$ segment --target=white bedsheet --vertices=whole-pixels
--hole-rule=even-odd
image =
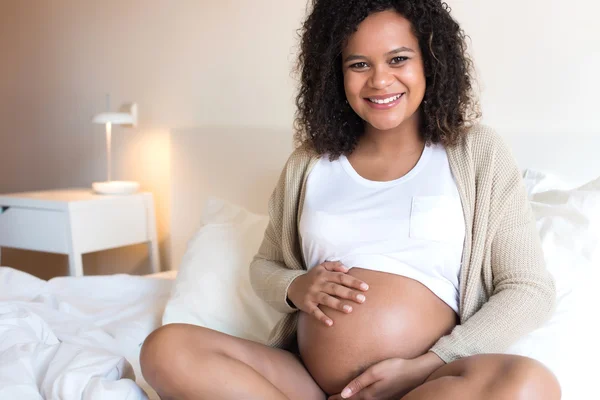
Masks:
[[[47,282],[11,268],[0,267],[0,400],[77,399],[105,399],[118,400],[159,399],[143,379],[139,365],[140,346],[146,336],[160,325],[163,311],[171,290],[174,273],[161,274],[157,277],[139,277],[127,275],[100,276],[76,278],[67,277],[55,278]],[[555,372],[563,387],[563,400],[596,399],[595,379],[596,365],[600,352],[593,344],[597,338],[597,308],[599,301],[595,286],[600,277],[600,271],[593,269],[579,271],[575,280],[580,284],[561,299],[556,313],[550,322],[513,345],[509,352],[533,357],[543,362]]]
[[[11,268],[0,267],[0,399],[94,399],[136,400],[148,398],[147,391],[151,398],[157,398],[142,378],[139,366],[139,349],[145,337],[160,324],[162,314],[172,286],[172,280],[122,275],[85,277],[79,278],[63,277],[45,281]]]

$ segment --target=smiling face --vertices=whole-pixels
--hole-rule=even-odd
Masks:
[[[419,118],[419,109],[425,93],[426,81],[423,63],[418,40],[413,33],[411,23],[395,11],[385,11],[372,14],[359,25],[358,29],[348,40],[342,54],[345,92],[348,101],[354,111],[369,125],[377,130],[386,131],[396,128],[408,121],[413,121]]]

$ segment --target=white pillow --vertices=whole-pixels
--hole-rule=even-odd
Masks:
[[[182,260],[173,290],[163,316],[163,324],[176,323],[186,323],[203,326],[239,337],[259,342],[265,342],[272,328],[282,315],[270,307],[257,296],[250,285],[249,276],[249,266],[261,243],[268,221],[268,217],[255,214],[220,199],[212,198],[207,202],[203,215],[201,228],[189,242],[186,252]]]
[[[550,174],[533,170],[525,170],[524,179],[535,217],[543,248],[547,267],[556,279],[558,297],[572,290],[574,284],[580,279],[581,269],[592,268],[591,265],[600,263],[600,177],[580,187],[569,189],[570,185]]]
[[[530,169],[523,170],[523,180],[526,186],[527,192],[530,197],[534,194],[551,190],[567,190],[577,186],[565,181],[558,176],[549,172]]]
[[[541,361],[555,373],[562,386],[564,400],[590,398],[593,380],[590,371],[595,371],[595,362],[600,356],[600,351],[592,345],[597,323],[595,319],[600,302],[594,288],[600,280],[600,178],[578,188],[566,189],[569,185],[555,177],[538,171],[526,171],[524,177],[541,240],[547,267],[555,280],[557,291],[557,308],[550,320],[540,328],[522,338],[509,348],[507,353],[524,355]]]

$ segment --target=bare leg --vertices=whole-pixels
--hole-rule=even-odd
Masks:
[[[426,383],[407,394],[402,400],[429,400],[436,399],[459,400],[559,400],[561,396],[560,386],[554,375],[542,364],[529,358],[511,355],[493,354],[485,354],[465,358],[445,365],[429,377]]]
[[[161,327],[150,335],[145,341],[141,351],[140,361],[144,377],[163,399],[289,399],[324,400],[325,396],[298,358],[289,352],[231,336],[198,326],[179,324],[173,324]]]

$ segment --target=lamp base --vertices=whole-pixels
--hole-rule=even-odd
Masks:
[[[128,181],[108,181],[104,182],[94,182],[92,185],[93,190],[98,194],[111,195],[124,195],[136,193],[139,189],[140,185],[138,182]]]

